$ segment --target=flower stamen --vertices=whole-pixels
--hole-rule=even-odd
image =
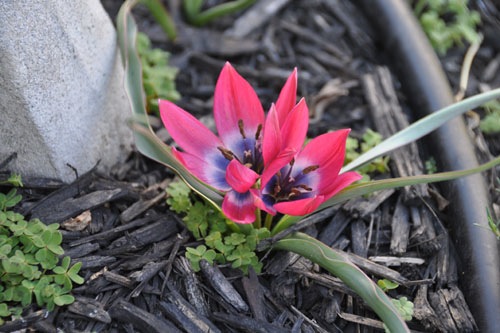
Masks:
[[[244,124],[242,119],[238,120],[238,125],[240,133],[243,139],[247,138],[246,137],[244,129]]]
[[[234,153],[230,150],[224,147],[220,146],[217,147],[217,148],[227,160],[231,161],[234,157],[235,159]]]
[[[319,168],[319,165],[312,165],[308,167],[307,167],[302,170],[302,174],[304,174],[304,175],[316,170]]]

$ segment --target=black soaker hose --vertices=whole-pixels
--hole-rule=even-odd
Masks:
[[[478,174],[444,184],[443,188],[450,203],[449,212],[449,225],[450,233],[461,261],[459,265],[459,279],[466,298],[480,331],[495,333],[500,332],[500,270],[499,245],[497,240],[490,231],[473,224],[478,223],[484,225],[487,220],[486,209],[490,204],[486,183],[483,177]],[[396,71],[414,109],[422,116],[453,103],[451,88],[436,56],[420,26],[407,4],[405,0],[362,0],[366,15],[378,30],[380,40],[396,66]],[[431,135],[433,153],[443,170],[460,170],[474,167],[478,164],[471,141],[462,118],[457,118],[443,126]]]

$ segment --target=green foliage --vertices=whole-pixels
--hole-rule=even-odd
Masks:
[[[484,104],[483,107],[487,112],[486,116],[480,121],[480,129],[483,133],[488,134],[496,134],[500,133],[500,101],[494,100]]]
[[[414,308],[414,304],[405,297],[402,297],[398,299],[392,299],[392,301],[395,306],[405,321],[411,321],[412,319]]]
[[[220,17],[234,13],[244,9],[252,5],[257,0],[236,0],[223,3],[212,7],[206,10],[202,11],[203,0],[183,0],[183,10],[187,21],[191,24],[197,26],[202,26]]]
[[[0,181],[0,185],[9,185],[16,187],[22,187],[23,185],[21,178],[22,177],[18,174],[11,174],[8,179],[4,181]]]
[[[395,289],[400,286],[399,285],[398,283],[385,279],[381,279],[377,281],[377,285],[385,292],[386,292],[389,290]]]
[[[344,164],[347,164],[359,157],[361,154],[366,152],[377,145],[382,141],[382,136],[378,132],[368,129],[363,135],[360,140],[350,137],[347,138],[345,160]],[[389,156],[379,157],[367,164],[355,170],[363,176],[361,182],[366,182],[370,180],[370,174],[379,173],[383,173],[389,171],[388,163],[389,159]]]
[[[58,224],[45,225],[37,219],[26,221],[23,215],[9,210],[22,199],[13,188],[7,195],[0,193],[0,324],[4,323],[2,318],[14,315],[20,315],[23,309],[31,304],[34,298],[39,307],[46,307],[50,312],[56,305],[60,306],[70,304],[74,301],[74,297],[69,294],[73,287],[73,283],[81,284],[85,281],[78,275],[81,266],[81,262],[70,267],[70,257],[64,257],[61,261],[59,257],[65,253],[61,246],[62,236],[58,229]]]
[[[199,262],[203,259],[207,260],[211,264],[215,262],[221,264],[230,263],[232,267],[241,269],[244,273],[248,272],[249,267],[253,267],[254,270],[259,273],[262,268],[262,264],[255,252],[257,244],[261,240],[270,236],[270,232],[265,228],[258,229],[250,228],[246,234],[232,231],[227,225],[231,222],[226,219],[220,211],[214,209],[212,205],[208,203],[200,201],[192,195],[188,186],[180,180],[170,183],[166,190],[168,195],[167,202],[170,206],[171,210],[184,215],[183,220],[187,228],[197,240],[203,240],[205,243],[194,248],[190,247],[186,248],[186,257],[190,262],[195,272],[200,270]]]
[[[172,67],[168,65],[169,53],[157,48],[152,48],[150,39],[144,33],[137,33],[137,49],[142,65],[143,85],[146,96],[147,106],[148,112],[153,112],[158,113],[158,99],[160,98],[175,101],[179,99],[180,95],[177,91],[175,85],[175,78],[178,72],[177,68]]]
[[[464,40],[470,43],[478,41],[480,37],[476,29],[481,20],[479,13],[468,9],[467,0],[418,0],[414,7],[416,16],[419,18],[421,25],[435,50],[442,55],[446,54],[447,50],[455,45],[462,45]]]
[[[500,240],[500,221],[496,222],[494,220],[489,209],[487,209],[487,213],[488,225],[491,230],[498,240]]]
[[[425,168],[427,174],[433,174],[437,172],[437,163],[434,157],[431,157],[427,159],[424,164]]]

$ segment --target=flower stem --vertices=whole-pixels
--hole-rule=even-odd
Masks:
[[[261,211],[260,209],[256,209],[256,213],[255,214],[256,218],[254,224],[253,222],[253,227],[256,229],[260,229],[262,226]]]
[[[272,223],[273,217],[274,216],[270,214],[266,214],[265,225],[263,226],[269,230],[271,230]]]

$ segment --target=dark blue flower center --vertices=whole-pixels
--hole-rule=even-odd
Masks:
[[[266,191],[267,201],[270,201],[274,203],[282,201],[287,201],[301,199],[309,197],[313,194],[313,188],[309,187],[311,173],[318,169],[319,165],[312,165],[305,168],[298,172],[294,172],[294,159],[288,165],[280,170],[269,182],[266,186]]]
[[[240,119],[238,123],[239,130],[241,137],[233,146],[233,150],[220,146],[218,148],[224,158],[230,161],[234,158],[238,160],[242,164],[246,166],[259,174],[261,173],[263,168],[262,145],[262,126],[260,123],[253,136],[248,136],[245,130],[244,122]]]

